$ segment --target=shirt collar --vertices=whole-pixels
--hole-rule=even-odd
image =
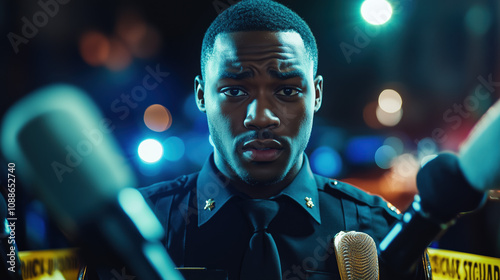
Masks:
[[[198,217],[198,226],[201,226],[209,220],[224,206],[229,199],[235,195],[229,187],[229,179],[222,174],[216,167],[213,159],[213,155],[212,153],[203,166],[197,178],[197,195]]]
[[[197,185],[198,226],[202,225],[212,218],[236,193],[230,188],[229,179],[222,174],[216,167],[213,158],[213,153],[207,160],[203,166],[198,176]],[[319,207],[318,191],[315,179],[310,167],[307,156],[304,154],[303,161],[303,165],[296,177],[289,186],[284,189],[277,197],[284,195],[289,197],[307,212],[317,223],[321,223]]]
[[[284,189],[280,195],[285,195],[291,198],[307,212],[319,224],[321,224],[320,208],[319,201],[319,197],[318,190],[314,175],[310,167],[309,163],[308,158],[304,152],[303,165],[301,169],[298,174],[292,182],[288,187]]]

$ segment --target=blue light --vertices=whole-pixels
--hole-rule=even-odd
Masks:
[[[492,24],[492,18],[490,10],[486,6],[479,4],[474,4],[467,12],[465,18],[466,25],[467,29],[476,35],[481,36],[485,34],[490,28]]]
[[[177,161],[183,157],[185,150],[185,146],[183,141],[180,138],[173,136],[168,138],[163,142],[163,144],[165,148],[165,156],[164,154],[165,159],[169,160],[170,161]]]
[[[319,146],[311,155],[311,167],[313,171],[323,176],[330,177],[335,177],[341,172],[342,168],[342,160],[339,154],[335,150],[330,147],[326,146]]]
[[[380,147],[379,147],[375,153],[375,163],[381,168],[385,169],[389,169],[391,166],[392,161],[397,155],[397,154],[393,147],[392,147],[388,145],[384,145]]]
[[[403,217],[403,221],[406,223],[409,223],[410,222],[412,218],[412,214],[410,212],[406,212]]]
[[[27,210],[26,217],[25,215],[27,231],[31,238],[35,239],[41,243],[46,242],[46,223],[42,217],[37,213],[31,210]],[[7,222],[7,220],[4,221]]]
[[[428,137],[420,140],[417,145],[418,155],[419,159],[429,155],[433,155],[437,153],[438,153],[438,147],[434,140]]]
[[[396,137],[388,137],[386,140],[385,138],[384,145],[386,145],[390,146],[394,149],[398,155],[403,154],[404,150],[404,144],[402,140],[400,138]]]
[[[391,230],[382,241],[379,246],[379,247],[381,251],[385,251],[387,248],[391,243],[399,234],[402,231],[403,227],[401,222],[396,223],[394,226]]]
[[[152,163],[156,162],[162,158],[163,154],[163,147],[157,140],[151,139],[146,139],[139,144],[138,151],[139,156],[144,162],[148,163]]]
[[[375,153],[379,147],[383,145],[384,138],[380,136],[359,136],[351,139],[347,145],[346,150],[346,156],[349,161],[355,164],[362,164],[373,163],[374,159]]]
[[[162,226],[155,216],[151,209],[148,205],[139,191],[133,188],[125,188],[119,192],[118,197],[118,201],[122,208],[128,216],[137,227],[142,236],[148,240],[158,240],[162,238],[164,234],[164,231]]]

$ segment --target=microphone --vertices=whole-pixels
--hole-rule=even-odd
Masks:
[[[424,251],[431,241],[451,226],[460,214],[472,211],[480,207],[487,197],[485,191],[500,189],[500,150],[498,144],[500,137],[500,101],[497,101],[484,115],[475,126],[466,140],[460,148],[458,156],[450,153],[442,153],[424,166],[417,175],[417,184],[420,196],[416,196],[410,208],[403,216],[403,220],[397,223],[379,245],[381,264],[406,272],[412,271]]]
[[[402,220],[396,223],[379,245],[379,254],[381,267],[386,268],[392,272],[402,275],[408,275],[415,271],[417,263],[423,255],[428,245],[440,234],[453,224],[455,220],[460,214],[472,211],[480,207],[487,197],[484,192],[480,192],[470,186],[459,167],[459,161],[456,155],[449,153],[442,153],[425,165],[417,174],[417,184],[419,191],[410,207],[403,215]]]
[[[500,151],[499,147],[500,137],[500,101],[497,101],[482,117],[471,132],[467,139],[461,147],[459,151],[459,164],[467,180],[473,188],[479,191],[484,191],[500,189]]]
[[[30,187],[32,192],[45,206],[58,225],[68,236],[81,245],[83,250],[90,256],[89,260],[109,261],[105,265],[122,266],[117,269],[130,268],[137,278],[150,280],[163,279],[182,279],[160,241],[164,235],[163,228],[139,192],[134,188],[137,183],[132,171],[122,156],[118,144],[111,134],[113,127],[111,121],[102,117],[97,107],[83,91],[71,85],[57,84],[39,89],[10,108],[5,116],[2,127],[2,151],[9,161],[15,162],[21,179],[26,179],[25,186]]]
[[[22,280],[21,265],[18,255],[17,245],[15,243],[15,239],[9,238],[11,235],[11,230],[8,223],[7,216],[7,206],[4,197],[0,195],[0,255],[0,263],[1,261],[0,270],[0,279],[13,280]]]
[[[377,250],[374,240],[366,233],[351,231],[347,232],[341,231],[334,236],[334,244],[337,262],[339,269],[341,280],[355,280],[359,279],[370,280],[379,280],[379,268]]]

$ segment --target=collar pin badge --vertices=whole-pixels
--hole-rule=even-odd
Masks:
[[[308,197],[305,197],[306,205],[309,209],[310,208],[314,207],[314,202],[313,204],[312,198]]]
[[[215,200],[211,198],[207,200],[206,199],[206,203],[204,209],[204,210],[208,210],[210,211],[214,209],[215,207]]]

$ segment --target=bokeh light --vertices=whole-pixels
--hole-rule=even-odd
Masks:
[[[383,144],[384,138],[380,136],[360,136],[351,138],[347,145],[346,150],[346,156],[349,161],[355,164],[362,164],[373,163],[376,150]]]
[[[127,48],[123,41],[117,38],[110,38],[110,50],[108,58],[104,63],[106,67],[110,70],[115,71],[120,71],[125,69],[131,64],[132,60],[132,56],[130,52]]]
[[[388,113],[395,113],[401,109],[402,105],[402,99],[398,92],[392,89],[384,89],[380,94],[378,100],[378,104],[380,108],[384,111]]]
[[[436,154],[438,151],[438,147],[434,140],[429,137],[428,137],[421,139],[417,144],[417,150],[419,158],[423,158],[424,156]]]
[[[92,66],[98,66],[102,65],[107,61],[110,54],[110,41],[105,35],[100,32],[96,31],[88,31],[81,35],[79,42],[79,49],[83,60],[88,64]]]
[[[379,147],[375,153],[375,162],[380,168],[385,169],[389,169],[391,166],[392,160],[397,157],[397,153],[394,148],[388,145],[381,145],[383,146]]]
[[[381,25],[387,22],[391,18],[393,10],[389,2],[382,0],[365,0],[361,7],[361,14],[364,19],[369,23],[373,25]]]
[[[405,153],[398,156],[392,160],[391,167],[392,171],[393,179],[398,180],[403,180],[411,178],[412,180],[412,186],[415,182],[414,179],[417,173],[420,168],[420,166],[417,160],[413,154],[409,153]]]
[[[116,26],[116,33],[118,37],[122,39],[132,54],[137,57],[142,58],[150,57],[158,52],[161,41],[161,37],[158,31],[144,20],[143,17],[133,10],[126,10],[119,15]]]
[[[490,28],[492,24],[492,18],[491,13],[489,9],[483,5],[479,4],[474,4],[467,12],[465,18],[465,24],[467,29],[475,35],[480,36],[486,34]]]
[[[144,122],[148,128],[154,131],[158,132],[162,132],[166,130],[171,127],[172,121],[172,117],[168,109],[163,106],[159,104],[153,104],[146,109],[144,115]]]
[[[179,138],[175,136],[173,136],[168,138],[162,143],[165,148],[164,158],[170,161],[177,161],[183,157],[185,150],[185,146],[183,141]]]
[[[438,146],[432,138],[427,137],[422,139],[417,143],[417,151],[418,157],[420,160],[420,166],[422,167],[428,162],[436,157],[439,150]]]
[[[139,156],[144,162],[149,163],[153,163],[158,161],[163,155],[163,147],[160,142],[154,139],[146,139],[139,144],[138,151]]]
[[[378,121],[385,126],[391,127],[397,125],[400,121],[402,117],[403,113],[402,109],[394,113],[389,113],[383,110],[379,107],[377,107],[376,112],[376,116]]]
[[[396,137],[389,137],[384,141],[384,145],[387,145],[392,147],[396,152],[399,155],[403,154],[404,150],[404,144],[402,140],[400,138]]]
[[[312,152],[311,157],[311,167],[313,171],[323,176],[330,177],[335,177],[341,172],[342,168],[342,160],[340,156],[337,151],[332,148],[328,146],[320,146]]]

